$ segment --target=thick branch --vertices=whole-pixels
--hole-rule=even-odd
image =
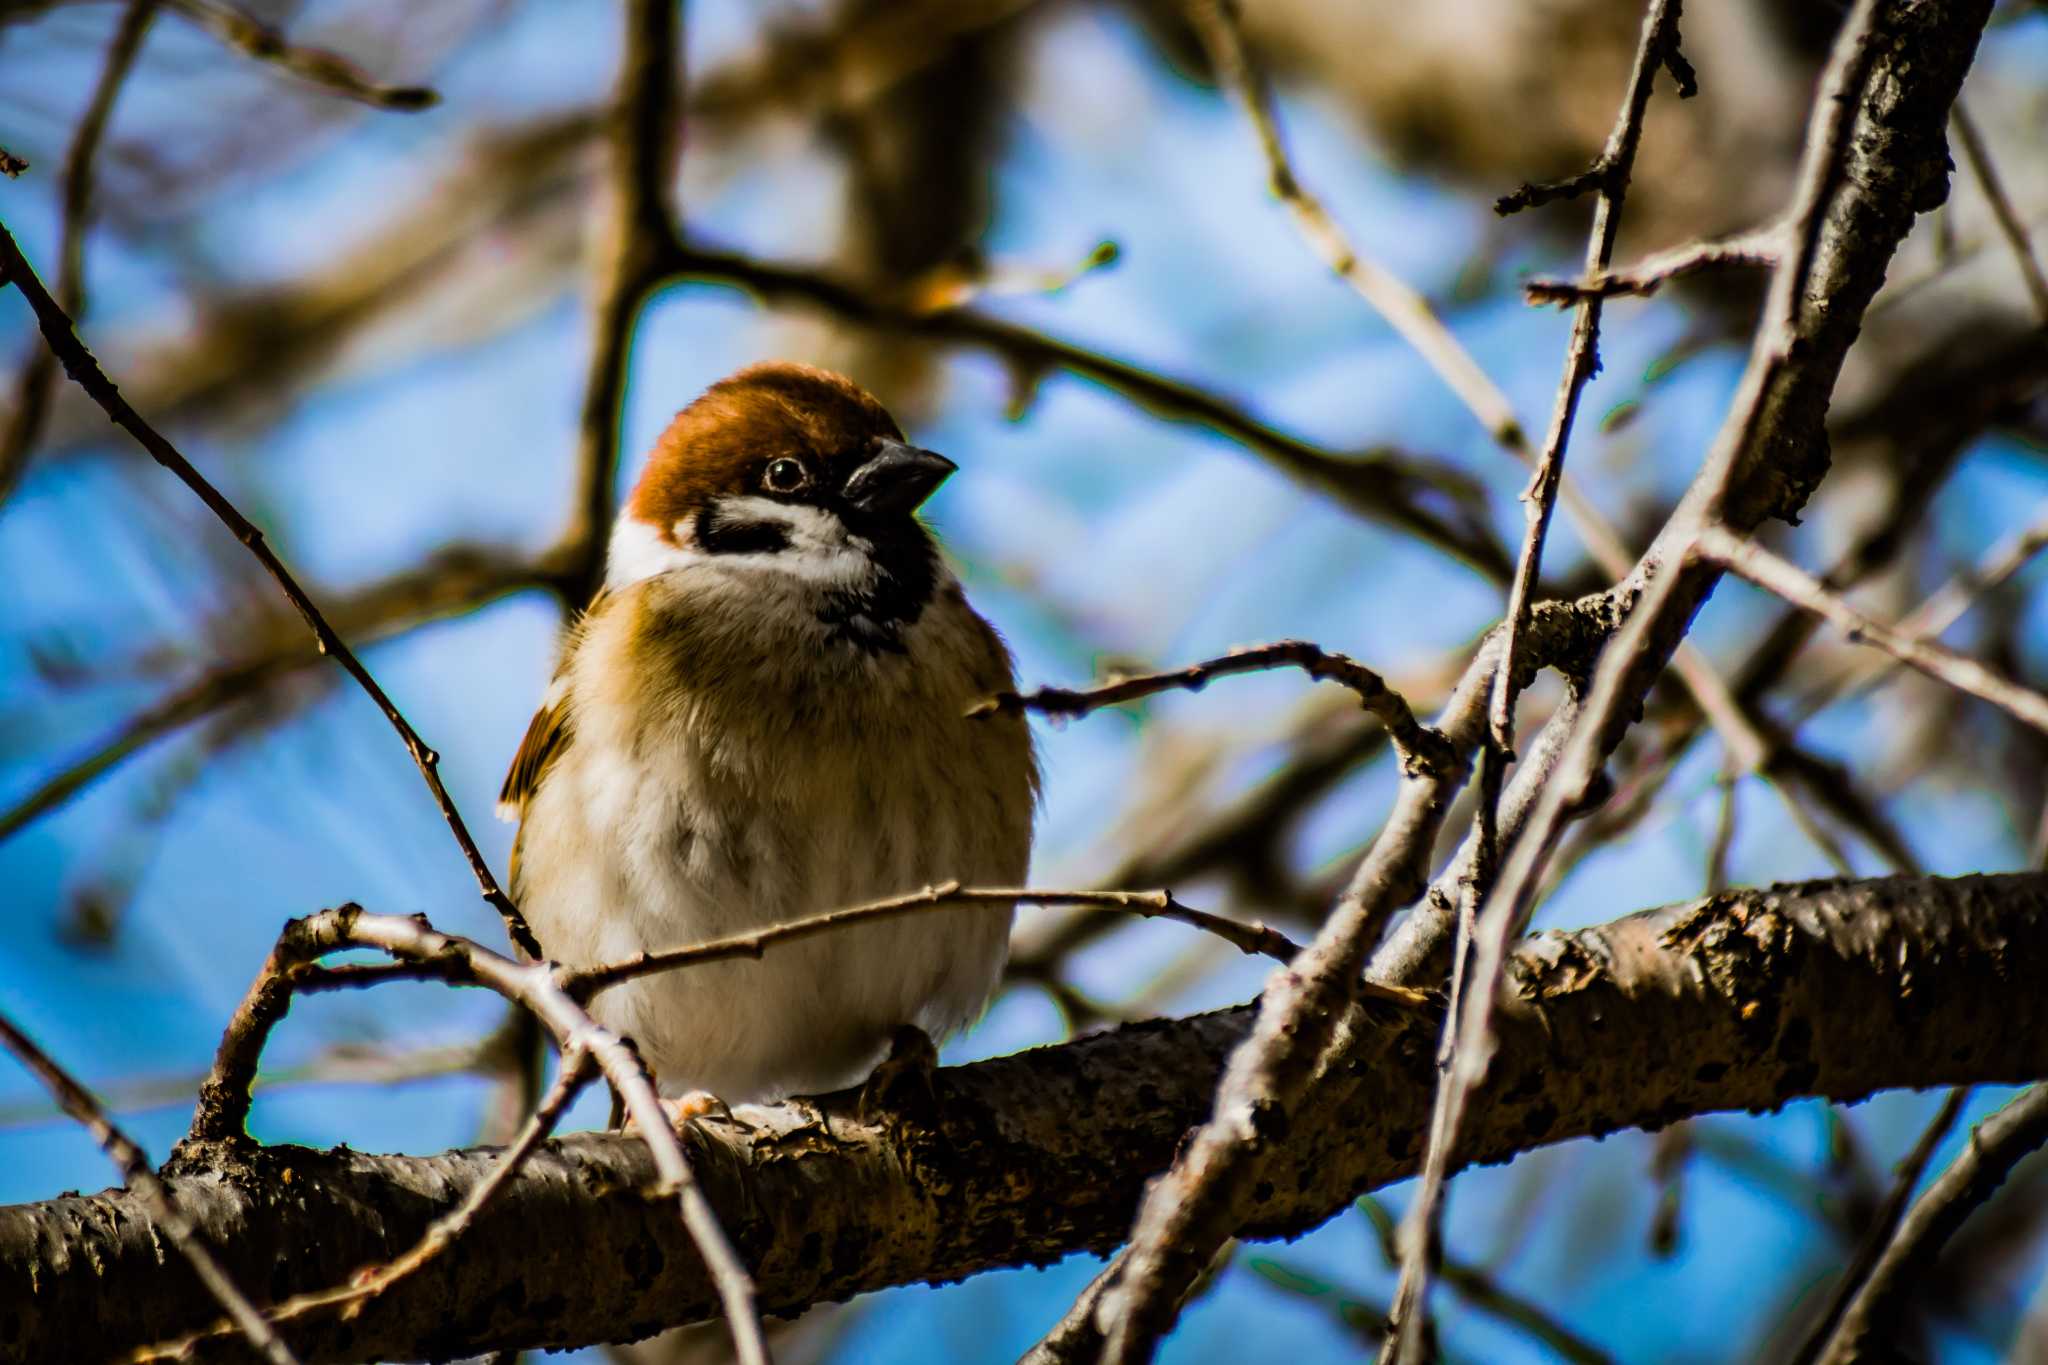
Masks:
[[[1881,1088],[2030,1080],[2048,1074],[2048,873],[1997,877],[1829,882],[1719,896],[1575,933],[1536,936],[1514,957],[1495,1061],[1460,1156],[1492,1162],[1547,1143],[1716,1110],[1771,1107],[1808,1094],[1853,1101]],[[1220,1066],[1251,1023],[1246,1009],[1144,1025],[936,1075],[934,1111],[861,1123],[856,1094],[740,1111],[753,1130],[712,1122],[690,1129],[692,1167],[755,1277],[764,1309],[784,1311],[873,1289],[1112,1248],[1125,1236],[1144,1177],[1165,1167],[1187,1127],[1207,1116]],[[546,1145],[481,1213],[461,1256],[436,1259],[376,1299],[355,1321],[294,1324],[286,1338],[309,1359],[416,1358],[632,1338],[715,1313],[716,1295],[670,1205],[643,1197],[658,1178],[642,1142],[583,1134]],[[400,1254],[495,1168],[488,1149],[417,1158],[278,1148],[256,1152],[248,1169],[189,1171],[170,1183],[234,1273],[279,1297],[344,1281],[355,1268]],[[94,1359],[194,1329],[214,1313],[182,1265],[162,1258],[147,1209],[119,1192],[0,1210],[0,1300],[19,1306],[0,1353]],[[1370,1080],[1272,1148],[1248,1235],[1290,1234],[1321,1222],[1359,1193],[1414,1173],[1434,1085],[1435,1019],[1413,1011],[1373,1013],[1332,1067]],[[230,1359],[235,1346],[222,1339],[195,1358]]]

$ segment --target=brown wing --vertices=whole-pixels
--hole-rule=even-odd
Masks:
[[[569,666],[586,624],[605,602],[609,594],[601,588],[566,637],[560,664],[541,705],[530,722],[499,793],[496,812],[502,820],[521,820],[526,802],[536,792],[549,766],[565,752],[573,737],[572,708],[568,681]]]
[[[521,818],[526,801],[538,788],[547,768],[567,747],[573,735],[570,710],[565,696],[554,704],[544,705],[533,716],[499,794],[497,811],[501,818],[515,820]]]

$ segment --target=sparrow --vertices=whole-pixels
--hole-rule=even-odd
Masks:
[[[500,792],[500,815],[518,821],[509,885],[548,957],[577,968],[743,933],[954,879],[970,887],[1023,885],[1040,780],[1028,727],[1015,715],[968,718],[976,701],[1014,689],[1013,660],[997,632],[972,608],[916,510],[957,466],[911,444],[878,401],[846,377],[800,364],[766,363],[722,379],[681,411],[659,438],[609,537],[605,583],[566,637],[557,670]],[[632,980],[601,992],[589,1005],[598,1022],[633,1039],[667,1095],[712,1097],[729,1104],[832,1091],[867,1078],[909,1027],[938,1040],[976,1020],[993,994],[1008,951],[1009,909],[961,906],[915,913],[771,945],[758,960],[723,960]]]

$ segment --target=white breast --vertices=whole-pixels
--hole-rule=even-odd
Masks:
[[[1013,685],[1006,652],[947,577],[923,615],[902,634],[902,653],[830,642],[809,607],[818,589],[795,575],[773,579],[702,559],[616,592],[581,635],[565,671],[574,735],[529,802],[521,832],[516,896],[549,955],[581,965],[733,934],[955,878],[968,885],[1020,885],[1026,875],[1036,782],[1027,731],[1016,717],[970,720],[962,714],[975,700]],[[863,1079],[897,1026],[913,1022],[938,1038],[976,1018],[993,991],[1007,950],[1009,910],[965,907],[926,911],[772,947],[761,960],[709,964],[618,986],[594,1002],[599,1018],[635,1038],[668,1092],[706,1088],[733,1102],[837,1088]]]

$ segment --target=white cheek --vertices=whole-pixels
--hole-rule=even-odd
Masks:
[[[696,547],[690,521],[680,521],[673,527],[673,541],[662,536],[655,527],[626,515],[617,521],[609,543],[607,586],[614,591],[681,568],[702,567],[738,572],[766,572],[832,588],[860,587],[872,582],[875,571],[870,540],[850,534],[838,516],[813,506],[787,504],[756,495],[728,500],[722,507],[735,517],[778,525],[786,531],[789,545],[773,552],[708,554]]]
[[[618,518],[609,541],[606,586],[615,591],[683,566],[701,557],[694,552],[681,548],[663,538],[656,528],[629,515]]]
[[[720,561],[739,567],[768,569],[806,581],[835,587],[865,583],[873,577],[872,542],[850,534],[838,516],[813,506],[783,503],[756,495],[728,500],[723,506],[738,518],[779,525],[786,531],[789,543],[785,549],[763,554],[720,556]]]

